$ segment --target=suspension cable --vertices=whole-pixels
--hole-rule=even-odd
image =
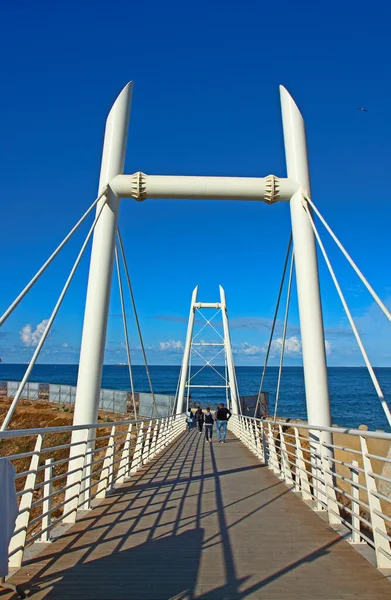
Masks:
[[[60,307],[72,280],[81,259],[98,221],[107,200],[105,200],[98,212],[81,248],[81,249],[71,270],[61,293],[58,299],[51,315],[45,327],[44,331],[34,352],[11,405],[3,422],[0,430],[3,431],[7,428],[11,420],[22,392],[38,357]]]
[[[274,333],[280,302],[283,287],[292,243],[292,234],[291,232],[289,239],[283,270],[282,276],[280,284],[274,316],[271,331],[263,370],[256,404],[254,413],[254,417],[256,417],[257,412],[261,397],[262,390],[265,376]]]
[[[178,398],[179,388],[182,371],[182,364],[181,364],[179,372],[179,375],[176,388],[175,395],[174,405],[173,410],[173,414],[176,414]],[[187,412],[186,410],[185,412]]]
[[[191,346],[189,355],[188,366],[188,371],[187,390],[187,401],[186,399],[187,406],[189,406],[190,398],[190,383],[192,378],[191,374],[192,362],[192,354],[193,348],[191,344]]]
[[[225,368],[225,379],[227,383],[228,381],[228,369],[226,353],[224,354]],[[227,384],[226,389],[226,403],[227,409],[229,406],[228,387],[228,385]]]
[[[120,296],[122,314],[123,320],[124,332],[126,347],[127,356],[132,398],[133,402],[134,418],[137,419],[137,414],[135,397],[133,376],[132,369],[130,350],[127,322],[125,308],[123,292],[122,278],[121,273],[118,254],[118,249],[116,244],[115,249],[115,257]]]
[[[287,326],[289,313],[291,290],[293,273],[294,261],[294,251],[292,251],[290,269],[289,275],[287,295],[284,322],[282,344],[281,348],[279,369],[275,403],[275,408],[274,413],[273,424],[275,424],[277,415],[279,397],[283,363],[287,330]]]
[[[312,208],[324,226],[348,261],[373,298],[387,318],[391,323],[391,313],[384,304],[376,293],[363,274],[357,266],[340,241],[334,233],[312,201],[309,197],[305,195],[305,198]]]
[[[135,300],[129,274],[127,263],[121,236],[120,230],[118,227],[117,232],[122,259],[125,270],[128,286],[133,308],[134,313],[143,356],[148,380],[153,402],[153,408],[155,411],[155,415],[158,416],[155,396],[153,388],[149,369],[143,340],[138,316]]]
[[[239,389],[237,380],[236,369],[235,365],[233,365],[234,383],[235,387],[235,391],[239,408],[239,412],[241,416],[243,414],[241,401],[239,393]]]
[[[0,318],[0,327],[7,319],[36,282],[51,263],[57,255],[66,244],[78,228],[105,194],[107,190],[107,185],[101,194],[96,198],[92,204],[55,250],[18,296]]]
[[[311,225],[328,268],[347,316],[367,368],[378,396],[380,400],[385,414],[389,424],[391,427],[391,412],[384,398],[384,395],[375,374],[372,366],[370,362],[356,326],[349,309],[344,296],[332,267],[325,249],[321,240],[318,232],[307,205],[303,202],[303,206],[307,213]]]

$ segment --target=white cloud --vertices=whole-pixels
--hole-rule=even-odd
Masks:
[[[24,346],[30,346],[34,347],[37,346],[42,336],[48,322],[47,318],[40,323],[36,327],[34,331],[33,328],[30,324],[26,324],[19,333],[20,334],[20,338]]]
[[[296,336],[292,336],[285,339],[285,348],[284,353],[289,356],[296,356],[301,354],[301,340]],[[283,340],[283,338],[278,338],[272,342],[272,350],[276,353],[281,351]]]
[[[325,346],[326,354],[329,355],[332,353],[332,345],[330,341],[326,339],[325,342]]]
[[[183,351],[183,345],[181,341],[180,340],[176,341],[172,339],[163,342],[159,342],[159,347],[161,351],[175,353],[179,353]]]
[[[261,354],[264,353],[264,349],[257,345],[253,345],[247,342],[244,342],[238,345],[234,345],[233,349],[233,353],[236,354],[240,354],[248,356],[256,356]]]
[[[63,343],[62,346],[63,348],[67,348],[68,347],[68,343]]]

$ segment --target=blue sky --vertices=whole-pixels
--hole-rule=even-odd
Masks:
[[[0,97],[2,194],[1,283],[0,310],[5,309],[96,196],[105,118],[117,94],[128,80],[135,81],[125,172],[141,170],[150,174],[264,176],[270,173],[285,177],[285,169],[278,86],[284,84],[297,102],[306,120],[313,198],[386,304],[391,304],[391,284],[389,274],[391,204],[389,190],[381,188],[390,168],[390,129],[389,24],[391,9],[382,1],[362,7],[355,2],[317,4],[306,2],[259,3],[107,2],[28,3],[24,1],[2,5],[2,93]],[[175,365],[180,361],[192,288],[199,283],[201,300],[217,301],[219,283],[226,289],[236,364],[262,365],[290,228],[288,205],[267,206],[261,203],[154,201],[139,203],[123,200],[120,222],[150,363]],[[0,355],[5,362],[27,362],[87,232],[86,224],[3,327],[0,339]],[[374,365],[391,367],[390,326],[324,233],[325,242]],[[89,256],[85,256],[39,361],[45,363],[78,362]],[[320,271],[329,365],[363,365],[333,285],[320,257]],[[105,362],[113,363],[125,361],[118,292],[114,281]],[[295,292],[292,301],[287,364],[301,364],[300,335]],[[130,326],[134,363],[142,362],[133,321]],[[278,362],[276,341],[273,362]],[[368,112],[357,112],[362,105]]]

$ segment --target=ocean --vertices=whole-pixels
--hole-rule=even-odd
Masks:
[[[390,430],[366,368],[328,367],[329,385],[331,402],[332,422],[340,426],[356,428],[363,423],[372,429]],[[278,411],[278,416],[306,419],[305,397],[303,371],[302,367],[284,367],[283,371]],[[29,381],[76,385],[78,365],[44,365],[38,364],[34,368]],[[180,366],[153,366],[149,367],[155,393],[175,395]],[[126,366],[107,365],[103,366],[102,388],[130,390],[128,370]],[[236,367],[239,391],[241,395],[249,395],[258,393],[262,367]],[[225,390],[221,388],[203,389],[194,387],[191,392],[193,401],[200,402],[205,408],[209,403],[213,408],[219,400],[224,400]],[[206,368],[197,375],[197,371],[202,367],[192,366],[193,384],[223,385],[224,368],[215,366],[220,375],[216,374],[211,368]],[[20,381],[27,365],[1,363],[0,368],[0,381]],[[269,406],[271,413],[274,409],[275,395],[278,371],[278,367],[269,367],[265,378],[263,390],[269,392]],[[391,368],[376,368],[375,371],[389,405],[391,406]],[[135,390],[141,392],[149,392],[145,368],[141,366],[133,366]]]

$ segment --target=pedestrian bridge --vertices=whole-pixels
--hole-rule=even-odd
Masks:
[[[358,431],[309,429],[305,424],[281,424],[233,415],[226,444],[206,443],[196,429],[186,432],[185,417],[181,415],[172,418],[94,425],[96,449],[79,442],[80,454],[89,457],[71,487],[73,493],[67,496],[71,427],[1,433],[3,450],[16,467],[20,504],[15,533],[10,546],[11,583],[16,584],[33,599],[90,599],[258,599],[389,599],[391,586],[387,577],[390,561],[390,499],[386,490],[391,481],[380,466],[390,464],[390,458],[374,454],[374,449],[390,444],[391,434]],[[6,451],[19,439],[25,439],[25,452],[14,455]],[[62,435],[63,443],[52,446],[56,435]],[[4,591],[0,598],[16,598],[11,592]]]

